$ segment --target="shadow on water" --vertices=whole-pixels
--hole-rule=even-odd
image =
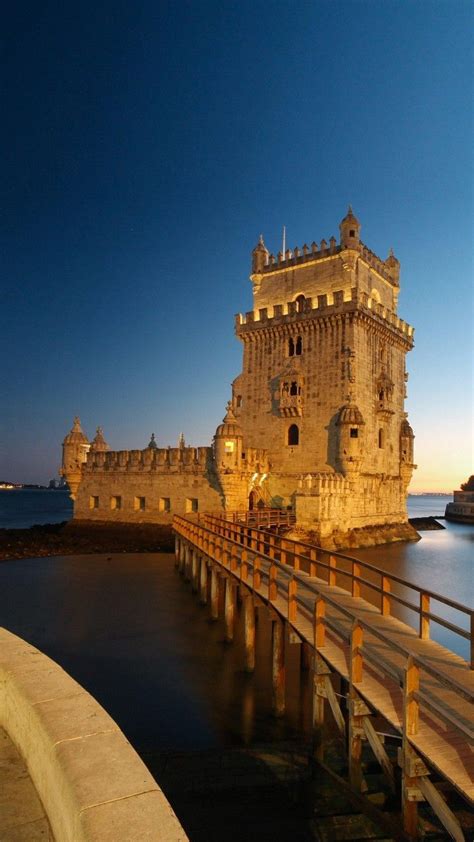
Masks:
[[[193,840],[222,839],[223,825],[228,840],[255,839],[255,827],[259,827],[259,839],[309,839],[308,809],[301,809],[300,797],[295,795],[308,772],[305,752],[297,763],[294,759],[309,736],[310,720],[309,695],[307,678],[299,679],[300,645],[287,645],[287,714],[281,718],[273,717],[271,703],[270,621],[266,610],[258,611],[256,671],[251,675],[244,672],[243,626],[238,606],[234,644],[225,644],[223,623],[210,621],[209,614],[176,571],[173,557],[165,554],[63,557],[19,560],[0,565],[0,624],[31,642],[59,663],[110,712],[162,785]]]

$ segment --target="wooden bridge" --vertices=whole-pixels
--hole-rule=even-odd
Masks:
[[[174,518],[177,566],[188,574],[203,603],[210,599],[211,616],[218,617],[219,582],[225,581],[224,614],[227,639],[232,640],[237,585],[243,602],[246,669],[252,671],[255,663],[255,606],[264,603],[272,612],[272,676],[275,713],[283,714],[285,703],[285,623],[300,640],[314,670],[313,695],[313,724],[322,729],[327,704],[347,745],[350,786],[363,793],[362,742],[367,741],[395,793],[396,777],[394,765],[372,722],[374,713],[384,719],[400,737],[401,801],[405,834],[415,839],[418,832],[418,802],[426,800],[453,839],[465,840],[460,823],[429,776],[433,772],[451,784],[471,808],[474,804],[474,766],[472,748],[474,733],[474,610],[356,558],[283,537],[274,529],[291,522],[291,513],[262,511]],[[430,623],[437,623],[459,638],[468,651],[467,661],[430,638]],[[347,689],[348,714],[345,718],[333,684],[336,675]],[[434,601],[441,610],[460,617],[456,623],[433,611]],[[400,610],[416,617],[416,628],[399,618]],[[324,742],[317,749],[319,761],[324,759]]]

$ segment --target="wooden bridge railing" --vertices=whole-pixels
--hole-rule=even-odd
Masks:
[[[348,744],[350,784],[361,790],[361,740],[366,738],[387,776],[392,789],[396,789],[393,766],[369,716],[374,710],[386,718],[401,734],[402,808],[405,829],[411,837],[417,836],[417,802],[425,798],[451,836],[459,842],[464,839],[460,824],[430,779],[423,757],[451,782],[464,797],[474,804],[470,743],[474,740],[472,709],[474,698],[473,674],[464,660],[428,639],[430,619],[471,640],[467,631],[431,613],[429,600],[434,599],[471,617],[474,611],[450,599],[421,588],[368,563],[242,523],[212,515],[202,515],[197,519],[174,517],[179,567],[184,571],[190,566],[194,590],[198,590],[199,575],[202,601],[206,601],[208,563],[211,570],[211,615],[218,617],[218,569],[226,580],[224,612],[226,623],[233,622],[234,580],[240,581],[255,598],[263,599],[280,619],[274,626],[272,665],[276,710],[284,708],[284,689],[279,684],[282,650],[281,623],[286,620],[296,633],[314,652],[313,720],[315,724],[324,725],[324,703],[326,699],[339,729]],[[253,669],[255,654],[255,626],[248,611],[249,599],[244,597],[246,663]],[[415,635],[407,625],[391,618],[392,600],[418,611],[419,621]],[[346,723],[329,676],[333,670],[348,682],[349,713]],[[416,606],[393,592],[392,582],[414,589],[420,596]],[[380,608],[359,598],[362,584],[372,588],[380,595]],[[338,579],[349,579],[349,587],[339,588]]]
[[[236,518],[237,513],[233,513],[231,521],[225,516],[210,514],[202,515],[200,520],[219,534],[291,566],[297,571],[302,569],[311,576],[318,576],[331,585],[338,585],[356,597],[361,596],[361,585],[378,594],[381,614],[391,615],[393,604],[403,606],[416,614],[417,620],[416,626],[406,619],[409,625],[416,629],[421,639],[430,639],[430,621],[436,623],[468,642],[470,667],[474,670],[474,610],[452,599],[411,582],[370,563],[339,552],[326,550],[313,544],[286,538],[282,535],[249,525],[244,520],[240,521]],[[432,601],[456,611],[467,618],[468,628],[453,623],[431,610]],[[405,598],[393,589],[394,583],[416,594],[416,602]],[[282,520],[278,522],[275,513],[275,523],[284,523],[286,512],[282,512]]]

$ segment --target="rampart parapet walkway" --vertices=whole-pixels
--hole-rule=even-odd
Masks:
[[[395,793],[401,776],[401,806],[405,832],[414,839],[418,834],[418,803],[426,800],[448,833],[459,842],[465,838],[458,820],[431,779],[433,773],[451,784],[465,801],[468,809],[474,805],[474,764],[472,750],[474,735],[474,611],[466,606],[422,588],[361,560],[288,539],[269,529],[284,523],[287,514],[267,512],[220,516],[174,517],[177,564],[188,575],[204,603],[210,594],[211,615],[217,618],[220,581],[225,584],[224,613],[227,639],[232,640],[237,584],[243,601],[245,632],[246,669],[252,670],[255,662],[255,605],[264,603],[273,614],[272,671],[275,712],[285,711],[285,623],[310,654],[313,671],[313,721],[316,728],[323,728],[327,706],[347,744],[350,784],[363,793],[362,744],[367,741]],[[372,722],[374,714],[383,718],[400,736],[399,774]],[[430,638],[430,624],[435,622],[459,637],[469,654],[466,660]],[[334,676],[347,683],[348,716],[344,715],[334,687]],[[417,619],[416,628],[394,616],[398,607],[412,611]],[[446,608],[460,616],[456,623],[439,613]],[[322,760],[325,746],[321,743],[317,757]],[[371,591],[371,601],[361,596]]]

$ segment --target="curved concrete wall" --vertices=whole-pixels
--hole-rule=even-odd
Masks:
[[[96,701],[57,664],[25,641],[0,627],[0,723],[23,756],[34,784],[42,801],[57,842],[182,842],[188,838],[158,785],[114,721]]]

